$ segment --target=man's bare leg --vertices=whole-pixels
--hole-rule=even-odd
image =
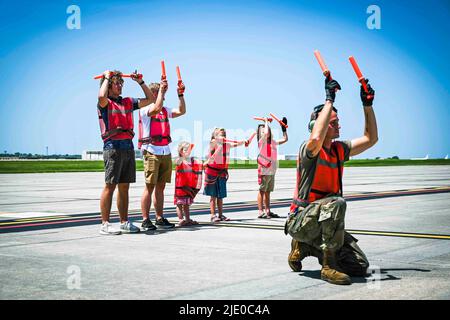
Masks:
[[[105,186],[101,194],[100,203],[101,216],[102,218],[102,223],[109,222],[113,196],[115,188],[116,188],[116,184],[105,184]]]
[[[152,196],[155,186],[155,185],[146,183],[141,199],[141,209],[143,220],[145,220],[149,219],[149,215],[151,207],[152,200]]]
[[[156,215],[156,219],[162,219],[163,217],[164,196],[164,191],[166,183],[164,182],[158,182],[155,187],[155,191],[153,195],[153,201],[155,209]]]
[[[121,223],[128,221],[128,217],[129,197],[129,183],[120,183],[118,184],[118,188],[117,207],[119,212],[120,220]]]

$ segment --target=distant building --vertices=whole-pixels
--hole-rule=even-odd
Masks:
[[[90,151],[84,150],[82,153],[82,160],[103,160],[103,151]]]
[[[296,154],[286,154],[285,156],[284,154],[284,159],[278,158],[281,160],[297,160],[298,155]]]

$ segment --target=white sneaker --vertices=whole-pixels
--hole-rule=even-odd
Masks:
[[[130,222],[128,221],[125,222],[120,224],[120,228],[121,232],[126,233],[139,233],[140,231],[141,230]]]
[[[122,232],[118,230],[113,227],[109,222],[104,222],[106,223],[103,223],[100,229],[100,232],[98,232],[102,235],[120,235],[121,233]]]

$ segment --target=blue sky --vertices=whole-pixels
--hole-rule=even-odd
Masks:
[[[341,139],[351,139],[362,135],[364,121],[357,80],[347,58],[353,54],[376,91],[375,110],[379,128],[379,143],[358,158],[388,157],[397,155],[403,158],[429,156],[436,158],[450,154],[449,106],[449,63],[450,6],[448,1],[430,1],[411,4],[406,1],[312,1],[19,1],[1,4],[0,61],[2,86],[0,151],[44,153],[47,145],[50,153],[80,153],[84,150],[102,150],[96,111],[98,83],[91,78],[106,69],[120,69],[126,74],[137,69],[144,74],[146,82],[158,81],[160,74],[160,60],[165,59],[169,79],[168,106],[177,106],[175,66],[179,64],[186,87],[187,115],[171,121],[176,140],[188,139],[200,146],[196,151],[201,155],[206,147],[209,129],[215,126],[227,127],[230,138],[244,138],[257,124],[251,117],[274,113],[289,120],[289,142],[281,147],[281,154],[295,154],[302,141],[308,138],[307,124],[312,108],[324,100],[323,77],[313,54],[314,49],[320,50],[335,79],[341,83],[343,90],[338,93],[336,101],[341,121]],[[66,28],[67,6],[77,4],[81,10],[81,30],[70,30]],[[381,30],[368,30],[366,8],[373,3],[381,8]],[[123,96],[142,97],[140,87],[126,79]],[[275,134],[280,134],[279,126],[273,126]],[[242,155],[246,152],[241,148],[236,155]],[[249,152],[255,152],[255,144]]]

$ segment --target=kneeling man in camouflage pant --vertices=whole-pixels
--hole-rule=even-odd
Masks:
[[[310,139],[302,144],[299,151],[297,171],[297,182],[294,197],[289,216],[286,222],[285,231],[293,237],[288,262],[292,270],[299,271],[303,268],[301,262],[306,256],[316,256],[322,265],[321,278],[333,284],[351,284],[350,276],[365,276],[369,265],[367,258],[356,243],[357,240],[345,231],[345,222],[346,202],[342,196],[342,185],[343,163],[351,156],[357,155],[371,147],[377,142],[377,126],[372,104],[374,97],[374,90],[368,85],[369,92],[365,92],[361,85],[361,96],[365,118],[365,131],[362,137],[348,141],[335,141],[339,136],[339,120],[337,114],[337,109],[333,106],[336,92],[340,87],[339,83],[328,76],[325,81],[326,103],[314,108],[309,125]]]

